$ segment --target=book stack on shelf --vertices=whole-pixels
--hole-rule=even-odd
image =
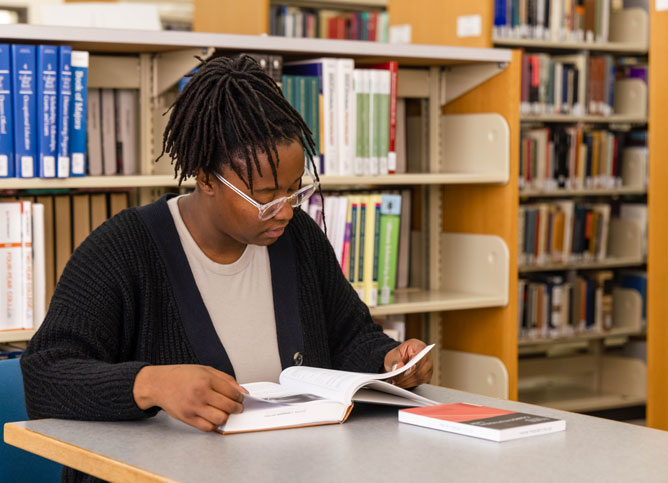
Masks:
[[[561,0],[502,0],[495,3],[494,43],[523,47],[521,98],[521,136],[519,180],[518,313],[519,352],[522,356],[544,354],[548,357],[522,357],[519,361],[519,400],[566,409],[585,411],[642,404],[646,396],[643,384],[629,383],[628,389],[618,382],[640,377],[644,382],[646,371],[643,361],[610,358],[610,348],[643,334],[646,288],[641,288],[645,275],[647,224],[648,152],[647,147],[648,85],[647,80],[648,11],[614,0],[597,1]],[[620,371],[616,381],[613,370]]]
[[[541,53],[528,53],[523,56],[522,95],[521,111],[523,115],[568,115],[579,116],[588,115],[605,117],[613,115],[633,117],[640,119],[647,117],[647,64],[634,58],[615,58],[610,55],[589,55],[584,54],[556,55]]]
[[[644,10],[636,8],[624,9],[624,2],[620,0],[593,1],[589,0],[496,0],[495,5],[494,28],[493,34],[496,39],[528,39],[536,41],[564,42],[569,43],[600,43],[625,41],[624,36],[635,27],[637,22],[647,21],[647,14]]]
[[[303,38],[343,39],[352,40],[388,42],[389,22],[389,16],[387,12],[379,9],[371,10],[335,10],[328,8],[308,8],[278,4],[270,6],[270,35]]]
[[[395,288],[406,288],[408,284],[410,229],[410,209],[411,193],[408,189],[401,193],[380,192],[337,195],[329,194],[324,199],[324,210],[327,215],[327,234],[345,276],[357,291],[361,299],[370,306],[393,304]],[[307,212],[324,229],[322,214],[323,207],[319,197],[315,196],[311,200]]]
[[[620,192],[629,192],[634,189],[640,194],[647,188],[648,156],[646,142],[647,130],[637,130],[628,132],[605,130],[575,125],[570,127],[554,126],[528,127],[522,131],[521,138],[519,190],[522,195],[536,193],[552,193],[556,191],[611,190],[623,188]]]
[[[0,178],[65,178],[71,176],[83,176],[85,171],[86,134],[85,113],[86,82],[88,66],[88,51],[74,51],[68,46],[10,44],[0,44],[0,123],[4,127],[0,131]]]
[[[31,335],[41,324],[56,284],[71,254],[90,233],[107,219],[128,206],[127,192],[95,193],[49,194],[45,192],[38,195],[23,194],[17,198],[6,196],[0,197],[0,250],[2,262],[0,269],[0,332],[17,332],[12,336],[0,337],[3,340],[20,340]]]

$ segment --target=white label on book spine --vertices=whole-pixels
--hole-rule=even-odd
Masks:
[[[659,11],[668,10],[668,0],[656,0],[656,10]]]
[[[70,158],[66,156],[58,156],[58,178],[65,178],[69,177],[70,162]],[[80,157],[84,157],[80,153],[79,154]]]
[[[56,169],[55,158],[54,156],[46,156],[43,158],[44,166],[44,177],[48,178],[55,177],[56,173]]]
[[[83,153],[72,153],[72,174],[84,174],[84,157]]]
[[[33,156],[21,156],[22,170],[22,177],[29,178],[34,177],[33,168],[34,164],[33,163]]]
[[[8,175],[8,156],[6,155],[0,155],[0,177],[7,177]]]
[[[482,31],[482,20],[480,15],[469,15],[467,16],[461,16],[457,17],[457,36],[461,38],[466,37],[477,37],[481,35]]]

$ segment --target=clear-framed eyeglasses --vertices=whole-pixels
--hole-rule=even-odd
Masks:
[[[215,172],[217,179],[258,209],[258,216],[259,220],[264,221],[269,220],[279,213],[287,202],[294,208],[299,207],[313,195],[319,186],[319,182],[309,173],[307,173],[313,181],[312,184],[302,187],[298,190],[290,195],[273,200],[271,202],[264,204],[259,203],[236,187],[224,178],[219,173]]]

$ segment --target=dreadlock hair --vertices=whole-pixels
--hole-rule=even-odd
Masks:
[[[278,187],[277,170],[279,161],[276,145],[298,140],[303,146],[316,180],[320,180],[314,160],[316,153],[312,133],[300,115],[288,102],[275,82],[261,68],[254,59],[245,54],[234,58],[218,57],[205,61],[199,58],[201,64],[174,103],[170,106],[171,114],[163,136],[162,152],[158,160],[166,153],[173,159],[175,172],[180,184],[186,178],[197,175],[200,168],[206,175],[206,182],[221,165],[230,167],[244,183],[249,190],[253,193],[253,170],[263,175],[257,156],[257,150],[267,155],[276,187]]]

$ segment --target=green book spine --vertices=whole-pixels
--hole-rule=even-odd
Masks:
[[[386,70],[379,70],[380,84],[380,92],[378,96],[378,118],[376,123],[377,129],[379,167],[379,174],[384,175],[389,174],[389,167],[388,163],[389,151],[390,115],[390,98],[391,80],[390,71]]]
[[[399,237],[401,205],[401,195],[383,194],[381,203],[380,214],[379,252],[378,269],[378,301],[379,305],[390,304],[394,302],[394,292],[396,285],[397,262]]]

